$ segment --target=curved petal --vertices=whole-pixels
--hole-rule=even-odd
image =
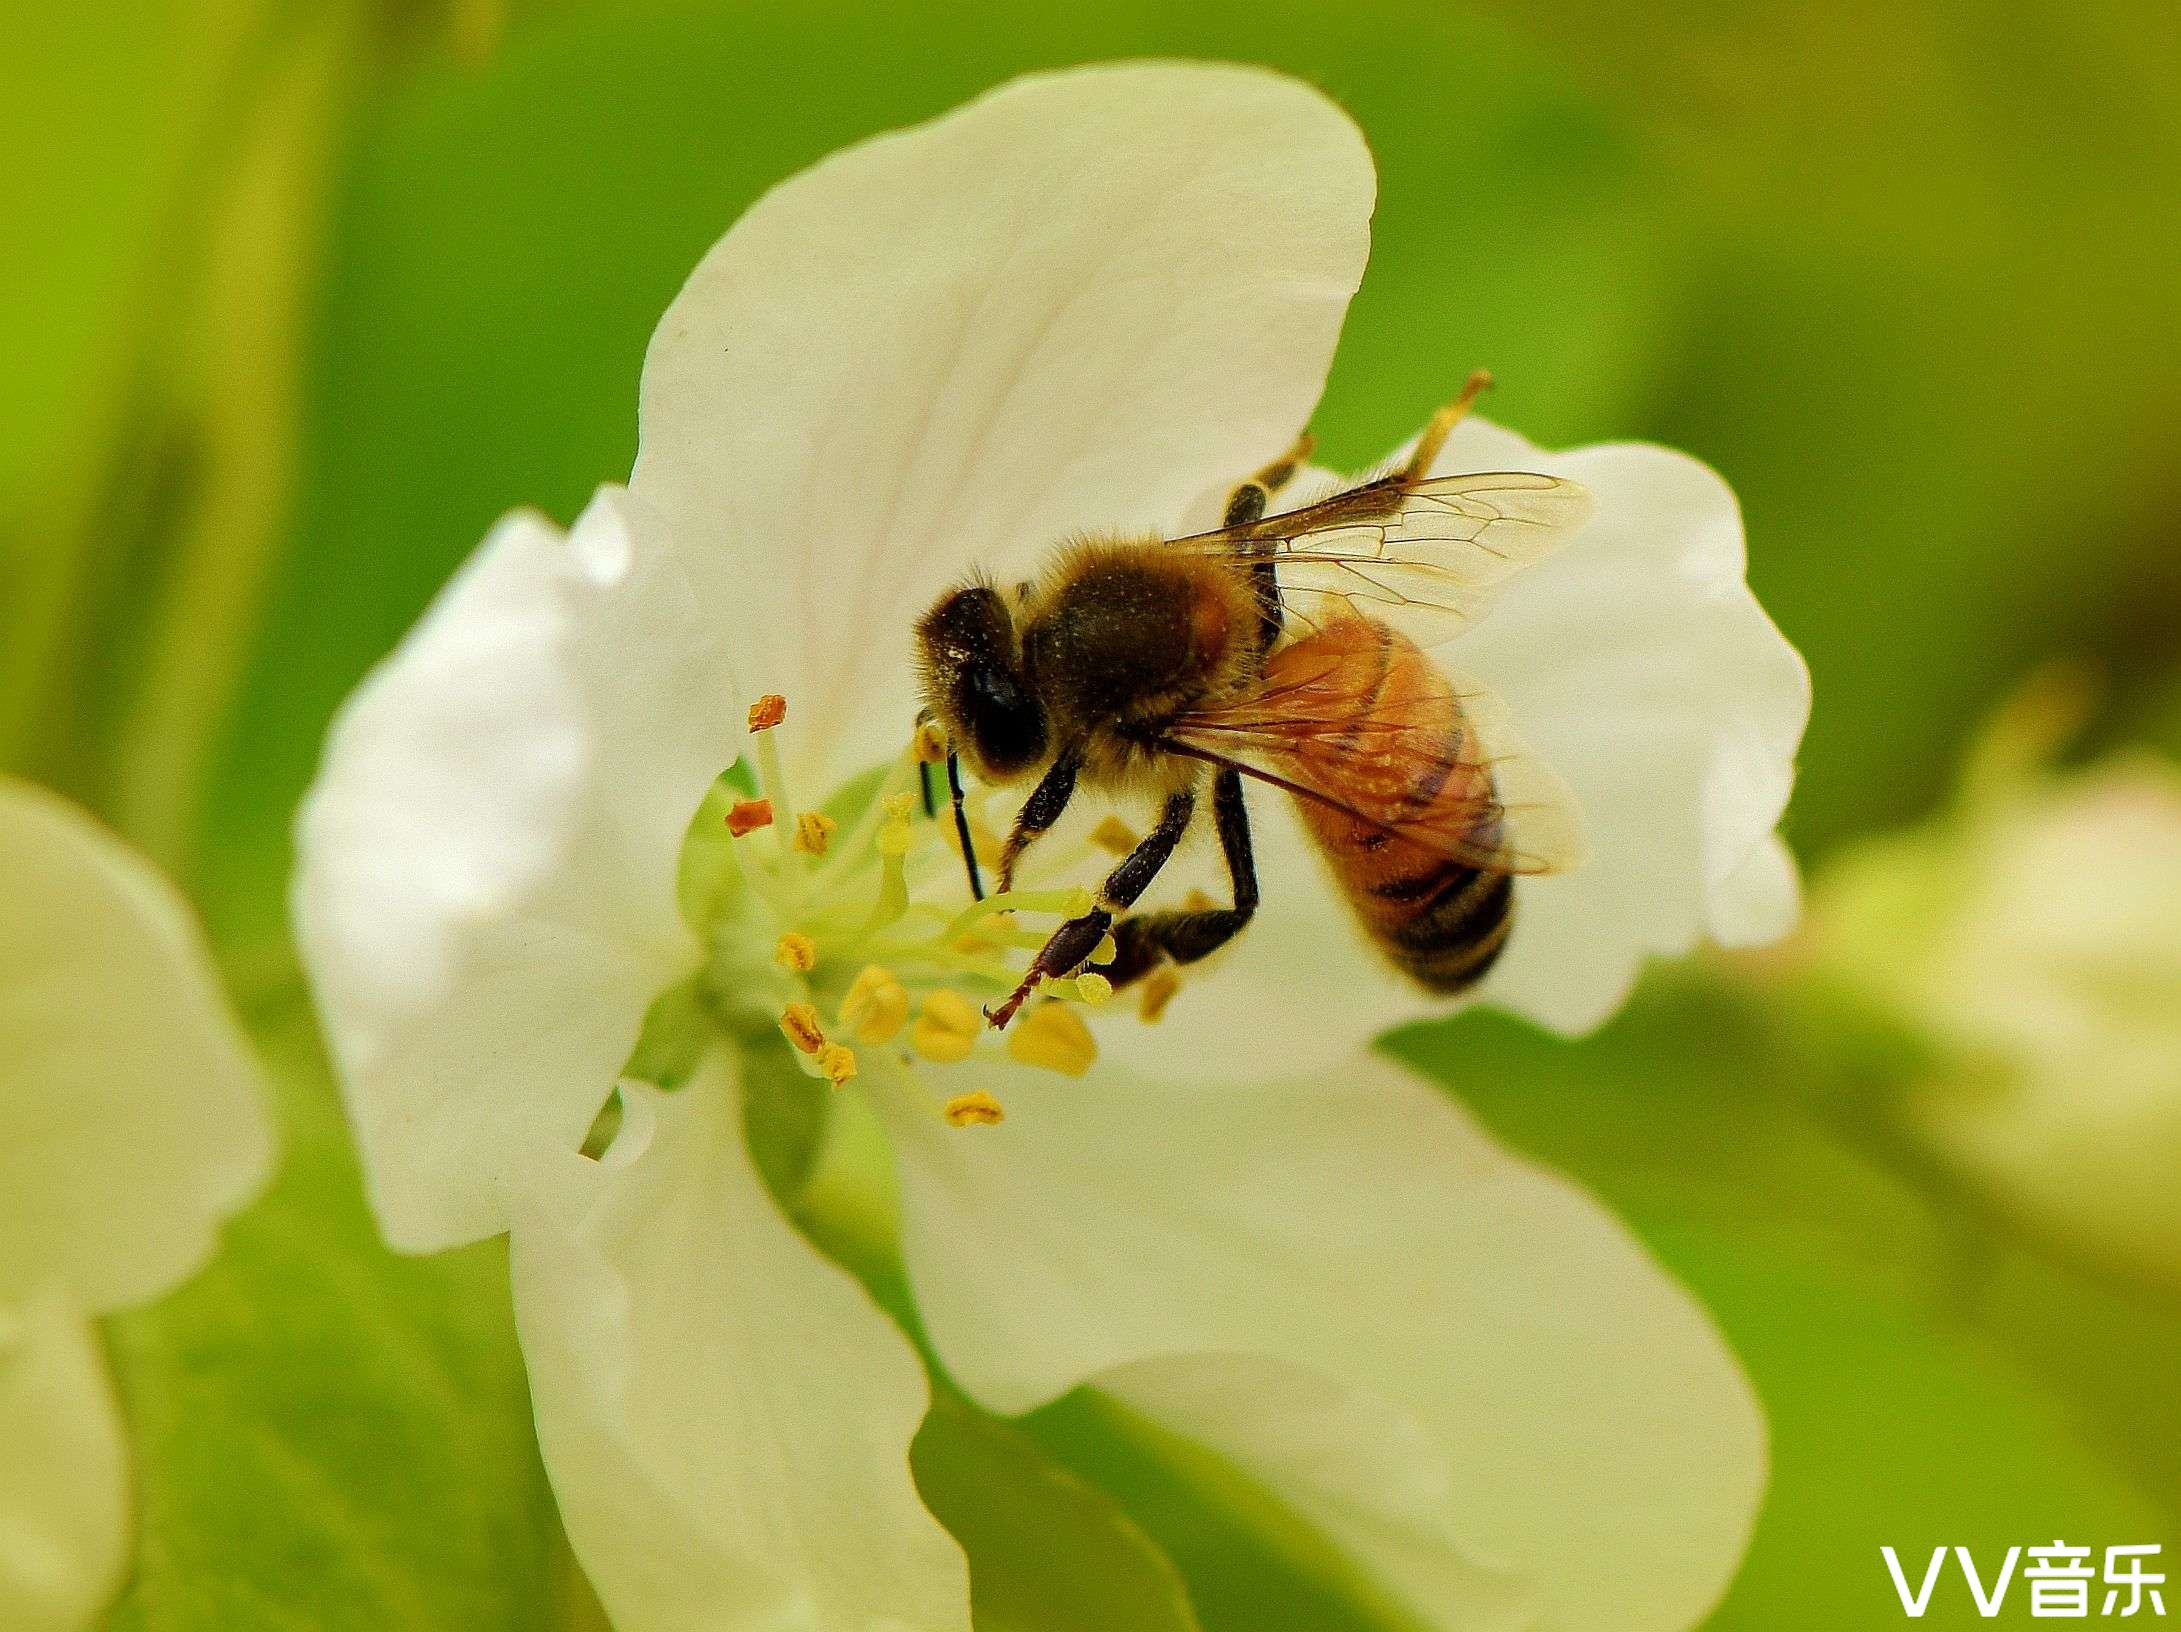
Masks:
[[[673,1096],[625,1084],[627,1121],[602,1162],[557,1149],[541,1152],[535,1187],[518,1205],[512,1236],[516,1307],[545,1457],[573,1545],[620,1632],[731,1632],[779,1629],[968,1632],[968,1578],[959,1548],[919,1502],[907,1455],[929,1400],[923,1369],[901,1333],[846,1273],[819,1255],[778,1213],[745,1151],[732,1074],[717,1061]]]
[[[145,1301],[186,1278],[210,1255],[220,1221],[243,1206],[269,1174],[273,1142],[254,1057],[226,1002],[190,911],[175,889],[81,810],[29,784],[0,778],[0,1108],[10,1135],[0,1143],[0,1307],[53,1280],[68,1288],[74,1306],[95,1313]]]
[[[927,1330],[954,1377],[993,1409],[1023,1411],[1091,1379],[1268,1480],[1431,1626],[1514,1623],[1556,1630],[1681,1628],[1697,1621],[1726,1585],[1744,1546],[1764,1480],[1763,1422],[1744,1377],[1703,1312],[1600,1207],[1572,1186],[1501,1152],[1431,1087],[1386,1059],[1362,1055],[1331,1073],[1273,1083],[1161,1085],[1102,1071],[1095,1095],[1025,1072],[999,1088],[1005,1123],[957,1131],[921,1107],[883,1100],[903,1177],[904,1253]]]
[[[126,1559],[128,1515],[127,1465],[122,1426],[95,1335],[87,1321],[55,1297],[44,1295],[17,1306],[0,1305],[0,1507],[0,1624],[15,1632],[86,1632],[120,1584]]]
[[[402,1250],[430,1251],[504,1229],[512,1153],[541,1138],[576,1149],[627,1057],[650,999],[688,967],[695,950],[675,908],[676,859],[689,822],[709,785],[737,755],[743,729],[724,650],[655,520],[627,495],[605,489],[565,536],[539,515],[519,512],[500,523],[411,634],[342,709],[300,819],[294,907],[302,946],[366,1166],[370,1194],[386,1237]]]
[[[708,592],[743,609],[752,644],[742,671],[754,689],[787,693],[805,725],[783,743],[797,780],[820,790],[898,749],[915,712],[910,626],[933,596],[976,564],[1013,578],[1053,544],[1082,530],[1168,529],[1202,488],[1237,480],[1280,451],[1309,418],[1365,260],[1375,177],[1361,135],[1337,107],[1305,84],[1260,70],[1212,64],[1140,63],[1030,76],[927,125],[846,149],[764,196],[706,256],[662,321],[645,362],[640,455],[631,481],[702,563]]]
[[[1477,994],[1562,1031],[1580,1032],[1603,1022],[1627,995],[1646,956],[1683,954],[1708,935],[1737,945],[1770,940],[1792,925],[1797,900],[1792,863],[1776,837],[1811,699],[1807,669],[1747,588],[1740,512],[1727,485],[1701,462],[1664,448],[1618,444],[1550,454],[1499,428],[1474,419],[1458,429],[1436,472],[1520,467],[1570,477],[1591,488],[1595,518],[1569,546],[1506,582],[1489,614],[1447,651],[1503,700],[1521,737],[1571,788],[1583,813],[1588,860],[1568,873],[1520,880],[1509,947]]]

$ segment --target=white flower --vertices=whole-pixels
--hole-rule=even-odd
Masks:
[[[0,1144],[0,1623],[13,1632],[68,1632],[92,1624],[120,1580],[127,1557],[128,1478],[124,1434],[93,1325],[98,1316],[149,1301],[192,1275],[212,1251],[218,1225],[261,1187],[271,1162],[271,1138],[248,1048],[222,1000],[206,953],[182,900],[145,863],[71,805],[33,786],[0,777],[0,1096],[9,1134]]]
[[[1014,1413],[1088,1381],[1247,1467],[1431,1627],[1678,1628],[1702,1618],[1739,1559],[1763,1480],[1763,1428],[1744,1379],[1703,1315],[1592,1202],[1494,1147],[1440,1094],[1364,1048],[1386,1024],[1430,1009],[1368,955],[1277,803],[1260,799],[1268,899],[1240,947],[1147,1026],[1131,1002],[1034,1008],[1002,1042],[964,999],[994,993],[1100,862],[1058,833],[1014,924],[970,911],[957,860],[914,809],[912,620],[975,562],[1004,577],[1084,529],[1174,530],[1202,499],[1283,449],[1309,416],[1365,257],[1374,176],[1355,128],[1306,86],[1252,69],[1142,64],[1025,79],[931,125],[850,148],[770,193],[710,252],[661,323],[644,369],[641,453],[629,490],[604,489],[566,537],[535,515],[506,520],[340,718],[302,821],[297,917],[384,1230],[420,1252],[511,1229],[515,1298],[545,1453],[575,1546],[622,1632],[684,1627],[967,1628],[963,1559],[917,1499],[904,1454],[928,1399],[914,1351],[858,1286],[787,1223],[744,1147],[744,1100],[826,1076],[835,1142],[880,1127],[899,1183],[900,1245],[922,1319],[951,1373],[986,1407]],[[1793,914],[1793,870],[1773,837],[1808,699],[1802,667],[1747,593],[1732,496],[1680,455],[1629,446],[1553,456],[1472,423],[1440,462],[1564,469],[1594,489],[1600,521],[1560,558],[1516,577],[1458,651],[1582,800],[1593,858],[1568,878],[1523,882],[1516,943],[1486,995],[1572,1028],[1608,1014],[1648,953],[1778,932]],[[752,755],[774,825],[730,841],[718,773],[744,751],[743,710],[757,691],[789,700]],[[823,859],[798,852],[788,817],[829,796]]]
[[[2030,767],[2042,695],[2032,690],[1997,725],[1961,808],[1929,826],[1867,843],[1826,872],[1810,937],[1832,977],[1914,1028],[1933,1048],[1902,1108],[1932,1145],[2021,1221],[2104,1264],[2181,1288],[2181,956],[2181,767],[2142,752],[2062,775]]]

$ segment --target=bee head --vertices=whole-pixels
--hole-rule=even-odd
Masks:
[[[919,622],[917,633],[927,703],[948,731],[951,740],[984,781],[1004,782],[1024,775],[1044,760],[1048,738],[1047,714],[1024,666],[1019,636],[1009,605],[993,587],[979,583],[947,592]]]

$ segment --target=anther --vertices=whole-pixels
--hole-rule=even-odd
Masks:
[[[1088,961],[1093,964],[1111,965],[1119,958],[1118,942],[1113,934],[1109,933],[1101,938]]]
[[[943,988],[930,994],[909,1032],[910,1046],[921,1056],[939,1063],[953,1063],[968,1057],[983,1028],[982,1018],[974,1007],[958,993]]]
[[[750,706],[747,716],[747,727],[752,733],[769,730],[781,724],[786,716],[787,702],[784,696],[777,694],[765,694]]]
[[[1088,1006],[1097,1006],[1109,1000],[1113,994],[1114,987],[1108,978],[1093,971],[1087,971],[1075,977],[1078,999]]]
[[[779,1020],[780,1029],[795,1048],[804,1054],[815,1056],[825,1045],[825,1039],[815,1007],[808,1002],[796,1001],[785,1005]]]
[[[885,966],[873,963],[859,971],[841,1002],[840,1022],[858,1041],[872,1045],[882,1044],[896,1035],[907,1021],[910,997],[903,983]]]
[[[725,821],[731,837],[740,838],[748,833],[771,825],[775,817],[770,800],[759,798],[738,801],[729,809]]]
[[[1136,849],[1141,837],[1118,817],[1108,813],[1089,834],[1092,843],[1116,855],[1125,855]]]
[[[823,856],[829,847],[832,835],[838,830],[838,822],[821,812],[805,812],[797,817],[795,834],[793,843],[796,850],[812,856]]]
[[[1066,1004],[1049,1002],[1036,1007],[1008,1032],[1007,1051],[1010,1056],[1025,1064],[1073,1077],[1083,1076],[1094,1062],[1098,1051],[1089,1030],[1077,1012]]]
[[[1139,1015],[1147,1024],[1159,1020],[1181,987],[1181,981],[1171,970],[1160,968],[1147,975],[1140,989]]]
[[[974,1125],[994,1125],[1004,1121],[1005,1112],[999,1102],[984,1090],[973,1090],[955,1096],[948,1100],[943,1109],[945,1120],[951,1125],[958,1128]]]
[[[818,1051],[815,1057],[821,1072],[835,1088],[841,1087],[858,1075],[856,1055],[850,1047],[836,1043],[826,1043]]]
[[[789,931],[782,934],[776,944],[774,955],[775,962],[792,973],[807,974],[815,968],[817,960],[817,946],[809,936],[796,931]]]
[[[949,739],[944,727],[934,721],[924,721],[917,726],[913,739],[913,749],[916,759],[922,764],[937,764],[945,759],[949,750]]]

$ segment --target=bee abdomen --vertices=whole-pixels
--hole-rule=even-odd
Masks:
[[[1298,808],[1369,935],[1397,966],[1433,992],[1456,993],[1483,977],[1507,942],[1514,898],[1511,869],[1488,864],[1505,843],[1492,775],[1451,684],[1422,651],[1399,633],[1370,619],[1338,620],[1277,655],[1267,673],[1298,714],[1325,722],[1322,729],[1298,742],[1287,760],[1302,784],[1327,791],[1336,805],[1303,799]],[[1443,847],[1424,836],[1435,834],[1452,841]]]
[[[1398,913],[1367,913],[1384,949],[1406,972],[1433,991],[1452,993],[1470,986],[1487,971],[1503,949],[1512,920],[1513,876],[1445,858],[1408,877],[1384,881],[1370,887],[1374,906],[1382,904]]]

